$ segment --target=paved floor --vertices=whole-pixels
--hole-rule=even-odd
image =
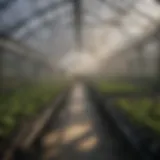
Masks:
[[[43,159],[46,160],[72,160],[70,159],[77,160],[108,160],[129,159],[131,159],[131,157],[122,156],[121,152],[122,153],[126,153],[124,151],[120,152],[122,149],[111,135],[103,132],[99,120],[97,116],[95,116],[95,112],[91,103],[89,103],[84,87],[80,84],[77,84],[73,89],[67,107],[63,111],[57,120],[52,129],[44,138],[43,142],[45,147],[45,151]]]

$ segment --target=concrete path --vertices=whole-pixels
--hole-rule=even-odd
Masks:
[[[98,118],[95,113],[92,104],[88,101],[85,89],[82,84],[77,84],[73,89],[71,93],[70,98],[68,104],[57,119],[52,128],[51,132],[48,133],[44,138],[45,153],[43,159],[46,160],[104,160],[113,160],[124,159],[126,158],[120,154],[120,147],[118,144],[109,133],[105,136]],[[130,159],[130,157],[125,157]]]

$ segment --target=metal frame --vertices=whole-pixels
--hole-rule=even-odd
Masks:
[[[26,26],[29,21],[37,17],[38,15],[39,17],[43,15],[47,12],[49,12],[59,8],[60,6],[61,8],[63,3],[63,5],[67,5],[65,4],[69,2],[68,1],[62,0],[60,1],[62,2],[54,3],[44,8],[37,11],[38,12],[33,13],[33,15],[30,15],[30,17],[23,20],[20,20],[19,22],[12,26],[4,29],[0,31],[3,33],[7,35],[8,35],[12,34],[16,32],[21,28],[24,26]]]
[[[2,11],[3,12],[7,10],[8,8],[9,7],[18,0],[2,0],[4,1],[0,2],[0,15]]]

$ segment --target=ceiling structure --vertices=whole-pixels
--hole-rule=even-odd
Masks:
[[[0,0],[0,17],[1,21],[0,28],[0,33],[7,34],[14,38],[34,46],[34,43],[37,44],[42,44],[46,39],[54,42],[57,38],[62,30],[66,30],[73,33],[73,25],[72,4],[74,0],[16,0]],[[83,1],[82,0],[83,10],[82,12],[84,17],[84,25],[91,27],[95,27],[101,23],[107,23],[106,20],[114,16],[119,15],[119,13],[124,14],[126,10],[127,10],[133,5],[133,0],[103,0],[87,0]],[[42,45],[38,45],[37,49],[42,50],[38,48]],[[51,51],[43,50],[46,52],[50,52]],[[108,12],[106,15],[106,11]]]
[[[75,40],[75,31],[76,25],[74,22],[74,14],[77,13],[73,11],[74,2],[78,2],[80,0],[0,0],[0,17],[1,21],[0,28],[0,33],[9,35],[10,37],[30,46],[38,51],[43,52],[46,56],[50,56],[53,62],[54,63],[64,55],[69,52],[74,51],[76,43]],[[120,28],[123,33],[127,35],[127,28],[123,28],[121,22],[135,6],[138,0],[81,0],[82,10],[81,12],[82,16],[82,21],[81,26],[77,25],[82,32],[80,34],[84,36],[82,36],[83,48],[87,48],[91,44],[92,46],[98,44],[97,41],[95,43],[93,38],[92,40],[92,35],[95,29],[99,34],[99,30],[102,30],[103,27]],[[144,12],[140,12],[137,8],[136,12],[144,17],[151,18]],[[148,0],[141,0],[146,1]],[[103,33],[100,34],[103,35]]]

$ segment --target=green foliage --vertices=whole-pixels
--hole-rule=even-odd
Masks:
[[[22,118],[33,116],[35,116],[47,103],[53,99],[62,88],[64,88],[65,84],[61,84],[57,83],[53,84],[47,84],[43,83],[45,84],[39,84],[32,86],[20,88],[16,90],[13,94],[9,95],[5,94],[0,97],[0,137],[7,137],[18,123],[22,120]]]
[[[154,100],[150,98],[146,98],[142,99],[129,99],[120,99],[116,101],[116,105],[121,108],[126,112],[127,112],[131,120],[135,121],[142,125],[146,125],[153,129],[154,130],[158,133],[160,133],[160,102],[159,101],[156,107],[154,104]],[[159,119],[154,119],[154,117],[151,117],[150,114],[151,110],[154,106],[155,107],[154,114],[159,117]]]
[[[126,83],[122,83],[110,82],[100,81],[102,82],[98,82],[96,85],[98,89],[99,90],[104,93],[104,92],[107,93],[121,92],[125,93],[123,92],[129,92],[133,91],[131,92],[135,91],[139,91],[143,88],[139,88],[138,86],[132,84]]]
[[[130,119],[131,120],[141,125],[146,125],[148,126],[157,132],[160,133],[160,100],[155,106],[155,100],[151,98],[119,98],[114,101],[115,105],[119,107],[125,111]],[[102,82],[97,83],[97,87],[100,92],[105,93],[112,93],[117,92],[121,93],[128,92],[144,92],[148,90],[149,92],[150,88],[148,87],[136,86],[136,85],[125,83],[115,83],[117,82],[112,83],[104,81],[105,82],[101,81]],[[151,115],[152,110],[153,111],[152,116]]]

